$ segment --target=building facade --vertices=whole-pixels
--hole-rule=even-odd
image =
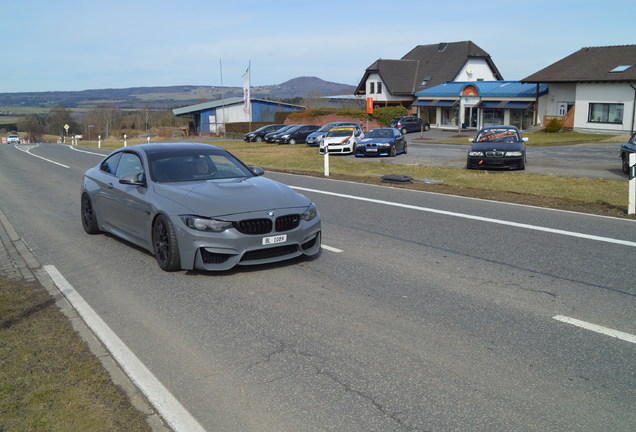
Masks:
[[[486,126],[499,125],[513,125],[523,130],[536,124],[536,119],[541,113],[537,111],[540,101],[546,98],[548,93],[548,86],[544,84],[538,86],[533,84],[526,84],[514,81],[467,81],[461,82],[455,81],[446,83],[415,93],[417,99],[412,105],[417,108],[419,118],[429,121],[432,127],[454,129],[478,129]]]

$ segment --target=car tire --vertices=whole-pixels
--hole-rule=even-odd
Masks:
[[[152,235],[155,257],[161,269],[165,271],[173,271],[180,270],[180,259],[178,245],[175,231],[173,226],[169,219],[164,215],[158,215],[154,223],[152,230]]]
[[[395,157],[397,153],[396,148],[397,147],[393,146],[392,145],[390,153],[390,157]]]
[[[425,124],[424,126],[423,124],[423,131],[428,131],[430,130],[430,126],[429,124]]]
[[[403,148],[403,154],[407,154],[407,148],[408,146],[406,142],[405,141]]]
[[[255,139],[256,142],[262,142],[263,140],[263,138],[259,136],[258,135]]]
[[[622,170],[624,174],[628,174],[629,172],[629,155],[627,154],[623,155],[622,156]]]
[[[83,227],[86,233],[93,235],[94,234],[99,234],[101,231],[98,226],[96,215],[92,201],[88,193],[84,193],[81,198],[81,218]]]
[[[520,163],[519,166],[519,170],[525,170],[526,162],[526,160],[525,155],[524,157]]]
[[[408,131],[406,127],[404,127],[400,130],[403,135],[406,135]]]
[[[292,137],[289,141],[290,146],[291,145],[295,145],[296,144],[296,140],[293,138]]]

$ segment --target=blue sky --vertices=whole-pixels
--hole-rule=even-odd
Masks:
[[[56,0],[0,0],[3,23],[3,64],[0,68],[0,93],[182,85],[242,86],[242,77],[250,61],[252,86],[278,84],[300,76],[314,76],[328,81],[356,85],[369,65],[379,58],[398,59],[417,45],[470,40],[489,53],[505,79],[519,80],[584,47],[636,44],[633,22],[636,11],[636,1],[632,0],[553,0],[411,1],[255,0],[221,1],[211,0],[155,1],[141,0]]]

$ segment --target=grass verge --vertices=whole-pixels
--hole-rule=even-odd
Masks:
[[[72,328],[70,322],[61,312],[48,292],[41,286],[0,278],[0,431],[150,431],[144,415],[133,406],[123,390],[113,384],[107,372]]]

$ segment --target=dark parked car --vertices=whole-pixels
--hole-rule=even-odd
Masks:
[[[275,142],[279,144],[289,144],[293,145],[297,143],[304,143],[307,137],[310,133],[314,132],[319,129],[319,125],[297,125],[292,128],[287,130],[283,133],[276,136]]]
[[[366,156],[389,156],[393,157],[401,153],[407,154],[407,142],[401,131],[396,128],[378,128],[370,131],[356,144],[355,153],[355,157]]]
[[[309,146],[319,146],[322,140],[328,131],[336,127],[344,127],[348,126],[353,127],[357,127],[361,129],[360,123],[352,122],[332,122],[324,125],[314,132],[309,135],[306,140],[306,144]]]
[[[398,129],[404,134],[411,132],[428,131],[430,128],[430,123],[419,118],[415,116],[404,116],[400,117],[396,117],[390,121],[390,126]]]
[[[467,164],[467,169],[492,168],[499,168],[524,170],[526,163],[526,148],[525,143],[528,138],[522,138],[518,129],[514,126],[507,126],[491,126],[483,128],[479,131],[475,139],[468,140],[473,143],[468,153]]]
[[[287,125],[275,131],[268,133],[264,135],[264,141],[268,143],[274,143],[277,136],[278,135],[283,133],[294,127],[294,125]]]
[[[623,173],[627,174],[629,171],[629,155],[636,152],[636,134],[634,134],[626,143],[621,145],[620,150],[620,155],[622,166]]]
[[[254,131],[248,133],[244,135],[244,141],[249,142],[261,142],[264,140],[264,136],[268,133],[276,131],[280,129],[286,125],[283,124],[270,124],[272,125],[267,125],[260,128]]]
[[[251,265],[275,262],[305,255],[310,256],[318,254],[321,248],[321,221],[316,207],[309,199],[283,184],[264,177],[262,168],[249,167],[222,148],[206,144],[179,142],[181,143],[142,144],[119,149],[84,174],[81,198],[81,219],[84,230],[90,234],[108,232],[152,253],[162,270],[226,270],[238,265]]]

